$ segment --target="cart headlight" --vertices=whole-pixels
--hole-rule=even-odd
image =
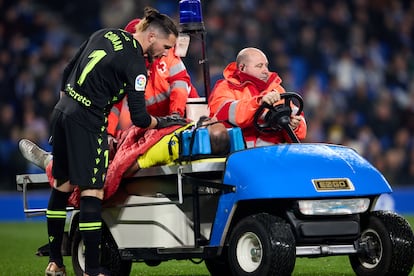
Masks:
[[[356,198],[354,199],[338,199],[316,200],[302,200],[298,201],[299,207],[300,212],[305,215],[340,215],[362,213],[368,210],[370,200],[367,198]]]

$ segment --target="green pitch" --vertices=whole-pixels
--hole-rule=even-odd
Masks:
[[[46,228],[46,224],[42,222],[25,222],[21,223],[0,223],[0,275],[5,276],[16,276],[43,275],[46,266],[48,261],[48,257],[37,257],[35,253],[38,247],[45,244],[47,240]],[[338,256],[340,257],[306,258],[297,258],[293,276],[350,276],[354,274],[346,256]],[[132,269],[131,276],[135,275],[156,276],[162,275],[167,276],[205,276],[209,275],[204,263],[197,264],[187,261],[171,261],[165,262],[156,267],[150,267],[143,263],[134,263]],[[67,268],[68,276],[74,275],[71,263],[70,257],[65,257],[65,263]],[[414,225],[414,216],[409,216],[408,219],[412,228]],[[414,276],[414,270],[409,275]]]

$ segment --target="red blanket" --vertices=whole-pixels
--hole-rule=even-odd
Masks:
[[[139,128],[134,126],[120,133],[118,140],[119,141],[114,159],[110,163],[108,169],[104,187],[104,201],[113,196],[118,189],[120,182],[121,184],[122,177],[126,170],[136,161],[137,157],[144,153],[164,136],[171,133],[182,126],[177,125],[157,130],[155,129],[148,130]],[[80,197],[80,189],[76,186],[68,201],[69,206],[79,207]],[[50,184],[53,188],[54,179],[52,175],[52,161],[47,166],[46,171]]]

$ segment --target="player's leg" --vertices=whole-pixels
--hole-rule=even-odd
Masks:
[[[108,157],[109,151],[107,137],[107,133],[94,133],[81,128],[77,130],[76,141],[69,142],[71,150],[69,167],[71,168],[70,175],[71,182],[79,186],[81,192],[79,222],[79,228],[85,247],[85,274],[90,275],[98,275],[102,273],[102,269],[100,266],[100,246],[102,231],[102,220],[101,216],[102,206],[102,202],[104,194],[103,190],[105,178],[108,166]]]

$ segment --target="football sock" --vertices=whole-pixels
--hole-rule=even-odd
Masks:
[[[46,213],[47,221],[48,238],[50,251],[49,260],[51,262],[55,262],[59,267],[63,267],[63,259],[61,251],[64,230],[66,219],[66,208],[68,199],[71,193],[69,192],[62,192],[55,189],[52,189]]]
[[[83,239],[85,247],[85,272],[89,275],[98,275],[100,272],[100,247],[102,228],[101,212],[101,208],[102,201],[95,197],[87,196],[83,196],[80,200],[80,206],[79,229]]]

